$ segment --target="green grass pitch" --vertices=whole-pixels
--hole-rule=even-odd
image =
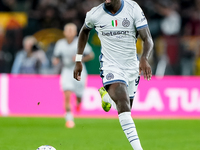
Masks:
[[[11,117],[0,117],[0,150],[36,150],[38,146],[45,145],[50,145],[54,146],[58,150],[132,150],[132,149],[121,128],[118,119],[93,119],[77,118],[75,119],[76,127],[72,129],[68,129],[64,127],[65,122],[63,118],[39,118]],[[134,119],[141,142],[144,150],[200,150],[200,120],[177,120],[173,119],[169,120],[165,119]]]

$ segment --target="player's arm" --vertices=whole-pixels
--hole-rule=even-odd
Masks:
[[[84,56],[82,60],[82,62],[87,62],[93,59],[94,59],[94,53],[92,52],[88,53],[90,54],[84,55]]]
[[[153,48],[153,41],[148,27],[138,30],[138,32],[140,36],[143,41],[143,51],[140,61],[139,70],[141,75],[141,71],[143,71],[144,77],[144,79],[150,80],[152,76],[151,66],[149,65],[148,60],[149,57]]]
[[[93,59],[94,59],[94,53],[91,46],[87,43],[85,47],[83,55],[82,62],[87,62]]]
[[[82,27],[79,35],[78,44],[78,49],[76,57],[76,61],[74,71],[74,78],[79,81],[81,79],[82,65],[82,57],[84,49],[88,40],[89,35],[90,31],[90,29],[88,29],[84,24],[83,27]]]
[[[59,64],[60,60],[58,57],[53,57],[52,60],[52,64],[55,66]]]
[[[51,60],[52,64],[55,66],[59,64],[61,60],[60,59],[62,55],[60,47],[60,46],[59,42],[60,44],[59,40],[55,45],[53,52],[53,56]]]

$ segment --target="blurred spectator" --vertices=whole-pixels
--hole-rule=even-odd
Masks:
[[[180,33],[179,32],[181,27],[181,18],[178,12],[174,9],[173,4],[173,2],[167,1],[163,1],[161,2],[157,5],[157,7],[158,9],[161,14],[162,15],[164,16],[163,20],[161,22],[161,31],[162,31],[164,35],[168,35],[168,36],[172,35],[176,35]]]
[[[181,68],[181,74],[184,75],[194,75],[195,73],[199,75],[198,70],[200,70],[199,65],[199,58],[200,60],[199,53],[199,45],[200,27],[200,0],[194,0],[194,1],[191,6],[191,1],[190,1],[187,3],[188,5],[184,11],[182,12],[183,14],[184,23],[183,30],[183,36],[181,39],[181,62],[180,60]]]
[[[50,5],[46,7],[43,11],[41,19],[39,20],[41,29],[50,28],[61,28],[61,22],[59,17],[59,13],[56,7]]]
[[[13,9],[16,5],[16,0],[0,0],[0,11],[9,12],[7,11],[12,11]]]
[[[4,69],[6,65],[5,56],[4,58],[5,55],[3,54],[5,54],[2,50],[2,48],[4,40],[4,31],[2,27],[0,25],[0,72],[4,72],[6,70]]]
[[[37,43],[36,39],[32,36],[28,36],[23,39],[23,50],[19,51],[16,56],[11,72],[15,74],[31,74],[44,73],[44,71],[48,66],[49,63],[47,58],[43,50],[41,50],[37,47]]]
[[[4,66],[1,66],[1,72],[8,73],[10,72],[12,66],[13,60],[14,62],[14,57],[16,53],[22,46],[22,37],[23,35],[22,28],[17,20],[13,19],[9,19],[7,23],[4,32],[3,42],[2,46],[2,50]]]
[[[178,69],[179,55],[179,35],[181,27],[181,18],[179,14],[176,10],[176,3],[170,0],[166,1],[159,0],[157,4],[156,3],[156,7],[158,11],[163,17],[163,18],[161,21],[160,27],[165,45],[163,45],[164,49],[163,51],[163,55],[160,56],[160,60],[159,60],[157,69],[156,74],[157,75],[166,75],[164,74],[171,75],[175,75],[179,74]],[[162,70],[162,72],[158,71],[161,70]]]
[[[188,37],[183,37],[181,40],[180,44],[181,54],[181,58],[180,62],[181,68],[180,67],[181,71],[181,75],[193,75],[194,73],[195,58],[195,54],[196,48],[197,48],[195,43],[198,41],[194,38]]]
[[[184,28],[184,35],[189,36],[193,35],[194,36],[199,36],[200,34],[200,16],[199,18],[200,14],[200,0],[195,0],[195,4],[192,9],[191,8],[189,12],[188,10],[188,17],[190,18],[186,24]]]
[[[0,50],[1,52],[4,40],[4,31],[2,27],[0,25]]]

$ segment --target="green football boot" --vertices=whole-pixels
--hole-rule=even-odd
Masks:
[[[102,107],[104,111],[108,112],[111,108],[111,104],[109,102],[105,102],[103,99],[104,95],[108,93],[107,92],[104,87],[102,87],[98,90],[101,96],[102,102]]]

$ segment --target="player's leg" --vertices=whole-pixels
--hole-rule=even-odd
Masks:
[[[71,106],[70,101],[71,91],[67,90],[65,92],[64,90],[65,104],[65,108],[66,112],[65,117],[66,123],[66,127],[70,128],[74,127],[75,123],[74,125],[74,119],[73,115],[71,111]]]
[[[71,91],[67,90],[65,91],[64,92],[64,96],[65,104],[65,108],[66,112],[71,111],[70,101]]]
[[[138,136],[135,124],[131,116],[131,112],[124,112],[120,114],[119,115],[119,120],[122,128],[127,138],[131,145],[134,150],[143,150]]]
[[[116,104],[119,118],[120,123],[123,130],[133,149],[136,150],[142,150],[142,149],[138,135],[136,129],[134,122],[131,116],[131,111],[129,95],[128,90],[126,84],[122,83],[115,83],[108,86],[107,85],[107,90],[109,94],[112,99]]]
[[[119,114],[125,112],[130,112],[130,103],[128,95],[128,92],[126,84],[121,82],[116,82],[118,83],[114,83],[106,86],[106,89],[111,99],[115,102],[118,113]]]
[[[115,102],[111,99],[108,93],[105,89],[106,88],[102,87],[99,89],[99,91],[102,101],[102,107],[104,110],[104,111],[108,112],[112,106],[115,110],[117,110]],[[133,98],[130,98],[130,109],[132,109],[133,102]]]
[[[115,102],[111,99],[108,93],[104,87],[102,87],[97,91],[99,91],[102,101],[102,107],[104,110],[104,111],[108,112],[110,110],[111,106],[115,108],[117,110]]]
[[[81,80],[79,81],[73,80],[74,82],[74,90],[73,90],[76,95],[76,111],[79,112],[81,111],[81,107],[82,97],[84,93],[86,80],[87,74],[85,68],[84,68],[81,75]]]
[[[81,111],[81,106],[82,98],[84,90],[84,85],[79,84],[75,84],[78,86],[76,86],[77,88],[78,89],[74,90],[76,95],[76,111],[79,112]],[[79,82],[78,80],[77,82]]]
[[[81,108],[81,102],[82,98],[81,97],[77,97],[76,102],[76,111],[79,112],[80,112]]]
[[[130,109],[132,109],[133,103],[133,98],[130,98]]]
[[[132,107],[134,99],[136,93],[140,78],[140,75],[139,77],[137,72],[134,76],[131,71],[128,77],[129,79],[128,93],[129,92],[130,108],[131,110],[132,108]],[[142,150],[141,144],[136,130],[136,126],[135,126],[134,131],[133,133],[135,134],[131,136],[134,136],[136,140],[134,140],[130,143],[133,143],[131,144],[134,148],[134,146],[138,148],[133,149],[136,150],[134,149]],[[122,124],[125,122],[123,121],[121,124]],[[132,121],[132,116],[131,119]],[[133,123],[135,125],[134,123],[134,120]],[[121,117],[123,117],[122,115]]]
[[[74,85],[73,84],[73,79],[70,75],[72,74],[72,71],[68,69],[63,69],[61,74],[61,78],[60,83],[64,92],[64,96],[65,108],[66,112],[65,117],[66,123],[66,127],[70,128],[74,127],[74,119],[73,114],[71,110],[70,100],[71,92],[74,90],[72,90]]]

